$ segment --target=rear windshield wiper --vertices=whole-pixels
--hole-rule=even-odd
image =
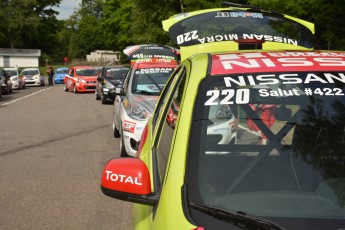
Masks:
[[[190,206],[191,207],[200,211],[206,214],[223,221],[232,223],[236,225],[242,226],[246,226],[246,229],[265,230],[283,230],[285,229],[281,227],[274,223],[270,221],[253,216],[241,211],[233,212],[213,207],[207,206],[207,205],[192,203],[191,201]]]

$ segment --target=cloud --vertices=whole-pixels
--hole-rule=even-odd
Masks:
[[[59,7],[52,8],[60,13],[57,16],[57,17],[59,20],[64,20],[69,18],[73,13],[75,9],[79,7],[79,3],[81,3],[81,0],[62,0]]]

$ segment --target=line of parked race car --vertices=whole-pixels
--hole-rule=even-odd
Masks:
[[[1,84],[0,96],[5,95],[12,94],[13,90],[17,90],[24,89],[28,86],[44,86],[45,84],[45,79],[43,75],[41,75],[40,70],[37,68],[24,68],[19,74],[18,68],[14,67],[6,67],[4,68],[0,67],[0,86]]]
[[[127,47],[124,52],[130,60],[130,65],[120,65],[99,67],[87,66],[73,66],[71,69],[65,68],[62,73],[55,76],[55,83],[64,83],[64,91],[72,91],[75,93],[80,93],[95,92],[95,100],[100,100],[102,104],[114,104],[113,115],[113,134],[115,138],[121,138],[120,145],[120,150],[121,156],[135,156],[138,149],[142,132],[148,120],[152,115],[154,109],[163,88],[169,77],[178,65],[179,55],[179,50],[172,47],[154,44],[144,44]],[[57,69],[56,74],[61,70]]]

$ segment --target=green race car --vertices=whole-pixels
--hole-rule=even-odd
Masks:
[[[345,224],[345,214],[343,189],[345,174],[344,166],[345,134],[345,52],[312,51],[313,25],[296,20],[292,20],[306,36],[285,38],[298,41],[292,44],[266,39],[238,39],[241,41],[220,41],[200,44],[199,28],[194,34],[199,36],[190,44],[180,42],[181,63],[166,83],[155,109],[143,132],[136,158],[111,159],[106,165],[101,180],[101,188],[104,195],[134,203],[133,210],[133,229],[140,230],[182,229],[191,230],[215,229],[220,230],[261,229],[321,230],[342,229]],[[191,27],[201,22],[190,16],[191,28],[187,22],[184,27],[185,31],[172,37],[186,36],[187,32],[196,31]],[[245,19],[253,20],[253,9],[234,9]],[[279,14],[255,10],[258,18],[267,20]],[[213,16],[227,14],[228,9],[199,12],[196,17],[213,11]],[[177,24],[187,21],[173,17]],[[219,51],[223,45],[224,51]],[[236,43],[237,47],[230,46]]]

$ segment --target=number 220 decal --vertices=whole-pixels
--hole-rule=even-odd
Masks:
[[[232,89],[225,89],[221,91],[219,90],[211,90],[207,91],[206,96],[210,98],[205,102],[205,106],[218,105],[223,105],[234,104],[234,102],[237,104],[248,104],[249,102],[249,97],[250,93],[249,89],[236,89],[238,90]],[[221,95],[223,99],[218,99]]]

